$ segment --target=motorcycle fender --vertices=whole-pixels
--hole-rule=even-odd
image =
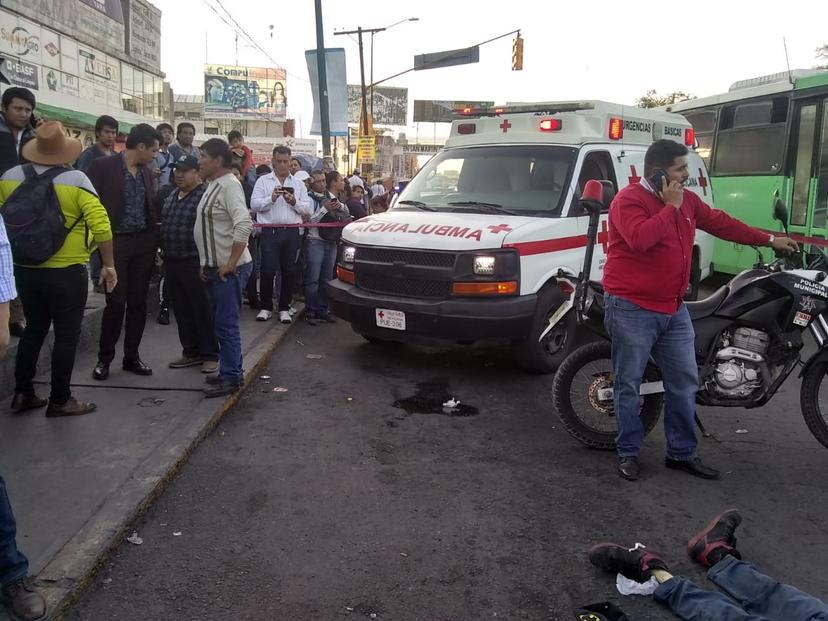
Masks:
[[[541,342],[546,335],[572,310],[573,306],[574,296],[571,296],[566,299],[550,317],[548,324],[539,337],[538,342]]]
[[[814,365],[821,362],[828,362],[828,345],[819,350],[806,361],[799,375],[799,379],[805,376],[811,368]]]

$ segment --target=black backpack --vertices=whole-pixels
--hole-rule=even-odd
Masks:
[[[321,223],[335,223],[352,222],[352,217],[342,208],[331,211],[328,211],[320,220]],[[318,233],[321,239],[325,241],[337,241],[341,238],[343,227],[318,227]]]
[[[59,166],[53,167],[38,175],[31,163],[22,166],[26,178],[12,193],[0,209],[6,228],[15,264],[32,266],[41,264],[50,259],[60,249],[69,233],[81,219],[80,216],[68,229],[53,183],[54,178],[69,169]]]

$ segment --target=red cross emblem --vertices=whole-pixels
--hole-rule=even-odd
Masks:
[[[707,193],[706,189],[708,185],[708,182],[704,175],[703,169],[699,168],[699,186],[703,189],[704,195],[706,197]]]
[[[503,232],[510,232],[513,230],[507,225],[502,223],[497,225],[491,225],[487,227],[492,233],[497,234]]]
[[[597,240],[600,243],[605,254],[608,252],[609,239],[608,230],[607,220],[603,220],[601,224],[601,230],[598,235]]]
[[[635,165],[630,165],[631,175],[628,179],[630,185],[639,183],[641,179],[637,174]]]
[[[504,134],[508,132],[508,131],[512,126],[512,124],[507,120],[509,119],[504,119],[502,123],[499,126]]]
[[[383,311],[381,311],[378,314],[378,316],[381,320],[385,316]]]

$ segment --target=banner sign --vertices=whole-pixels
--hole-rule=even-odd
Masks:
[[[402,88],[378,86],[373,89],[373,125],[388,125],[403,126],[407,125],[408,89]],[[361,106],[361,85],[347,85],[348,103],[348,123],[359,123]],[[370,89],[367,89],[368,102],[367,106],[369,115],[371,114],[371,96]]]
[[[283,121],[286,119],[286,73],[284,69],[223,65],[205,65],[204,76],[204,110],[205,118],[211,118]]]
[[[330,134],[336,136],[347,136],[347,110],[348,102],[347,97],[345,51],[343,48],[325,49],[327,90],[330,127]],[[311,135],[321,135],[321,124],[318,79],[317,50],[313,49],[305,52],[314,104],[313,120],[310,131]]]
[[[161,11],[151,4],[143,0],[130,0],[128,37],[130,58],[144,65],[153,70],[160,72]]]

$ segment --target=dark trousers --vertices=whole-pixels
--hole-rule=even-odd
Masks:
[[[190,261],[165,261],[165,271],[164,284],[169,296],[168,299],[176,319],[179,337],[185,357],[200,357],[211,360],[218,360],[219,348],[214,329],[210,302],[205,284],[200,277],[200,266],[197,258]]]
[[[301,243],[301,239],[298,228],[263,228],[259,240],[261,260],[260,309],[273,311],[273,284],[275,276],[279,274],[281,278],[278,311],[289,311],[295,286],[297,274],[297,261]]]
[[[99,351],[99,360],[110,364],[115,356],[115,347],[120,337],[122,326],[125,322],[124,360],[136,360],[139,356],[139,348],[145,326],[147,311],[147,299],[150,282],[153,273],[158,239],[155,231],[146,231],[135,235],[115,235],[114,242],[115,267],[118,277],[118,283],[114,291],[107,295],[106,306],[103,315]]]
[[[248,241],[248,249],[252,258],[252,271],[246,286],[246,297],[251,304],[259,305],[258,301],[259,297],[258,288],[258,283],[260,263],[259,252],[259,237],[258,236],[251,236]]]
[[[25,578],[28,574],[28,560],[16,547],[16,523],[7,493],[4,480],[0,476],[0,587],[7,587]]]
[[[54,326],[54,345],[51,362],[51,403],[64,404],[71,396],[70,384],[88,293],[88,275],[84,265],[74,265],[66,268],[31,268],[15,266],[15,276],[18,290],[22,300],[28,324],[18,345],[15,370],[16,391],[28,395],[35,395],[33,381],[37,371],[37,363],[43,343],[53,323]]]

